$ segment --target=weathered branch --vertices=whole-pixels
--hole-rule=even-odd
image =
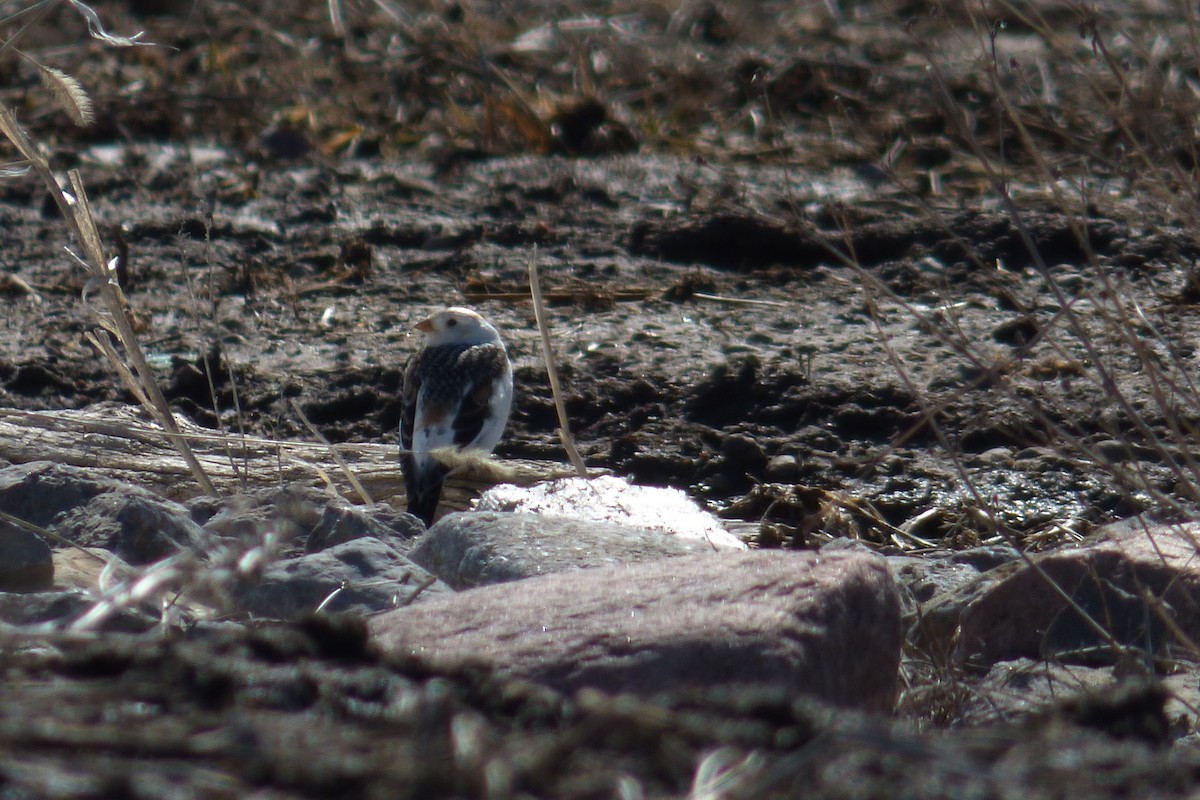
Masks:
[[[103,404],[86,409],[36,412],[0,408],[0,458],[18,464],[43,460],[87,468],[100,477],[108,477],[139,485],[175,500],[185,500],[202,492],[198,484],[190,479],[192,472],[170,440],[177,435],[183,437],[221,495],[242,492],[241,480],[250,488],[296,483],[327,487],[354,501],[360,496],[330,453],[333,446],[372,498],[399,503],[404,494],[395,444],[369,443],[345,443],[334,445],[225,436],[176,416],[173,420],[179,434],[169,433],[134,406]],[[502,461],[472,459],[456,466],[446,482],[445,502],[452,508],[466,508],[482,490],[501,482],[524,484],[572,474],[568,465],[549,462]],[[242,461],[237,469],[229,461],[227,444]]]

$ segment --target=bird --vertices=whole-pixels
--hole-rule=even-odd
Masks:
[[[477,313],[469,308],[450,307],[433,314],[414,327],[425,335],[424,346],[408,360],[404,374],[400,428],[401,464],[407,495],[407,510],[431,526],[438,506],[448,468],[436,459],[431,451],[446,447],[489,453],[498,445],[510,415],[513,396],[512,367],[498,329]]]

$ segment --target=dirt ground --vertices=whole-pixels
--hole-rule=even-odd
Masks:
[[[71,5],[53,4],[0,59],[0,96],[61,169],[80,169],[152,362],[173,407],[196,422],[285,439],[307,437],[292,401],[333,441],[396,441],[402,362],[417,344],[411,326],[440,305],[471,304],[499,325],[516,365],[516,403],[500,456],[564,461],[528,290],[528,263],[536,252],[573,431],[588,463],[648,483],[679,486],[729,517],[757,524],[756,544],[806,546],[837,533],[916,553],[1005,540],[1034,550],[1085,536],[1095,525],[1144,511],[1187,516],[1200,498],[1187,442],[1200,406],[1194,386],[1197,228],[1194,19],[1166,4],[1030,4],[657,2],[345,2],[336,21],[325,4],[274,3],[260,11],[232,3],[141,0],[94,5],[107,29],[154,45],[118,48],[93,39]],[[82,336],[96,324],[80,297],[85,278],[45,191],[30,176],[0,179],[1,406],[47,410],[131,397]],[[76,129],[40,81],[33,60],[74,75],[93,98],[96,123]],[[661,783],[666,794],[687,790],[674,775]]]

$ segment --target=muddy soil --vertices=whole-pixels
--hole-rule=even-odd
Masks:
[[[476,3],[346,4],[336,25],[325,4],[250,6],[153,0],[95,5],[107,29],[156,45],[118,48],[91,38],[71,6],[55,6],[19,40],[29,57],[77,76],[94,100],[96,123],[75,129],[27,59],[0,56],[0,96],[62,169],[80,169],[151,361],[174,409],[199,423],[284,439],[308,437],[292,401],[333,441],[396,441],[402,363],[417,344],[412,325],[441,305],[471,304],[501,328],[516,366],[516,403],[499,456],[564,461],[529,295],[527,266],[536,252],[572,429],[588,464],[645,482],[679,487],[735,520],[758,546],[807,546],[836,534],[916,552],[1005,540],[1034,550],[1084,536],[1097,524],[1147,511],[1185,516],[1200,498],[1186,443],[1194,420],[1196,209],[1191,183],[1194,55],[1185,21],[1151,3],[1082,11],[1064,2],[977,12],[918,3]],[[64,251],[68,236],[45,191],[29,176],[0,180],[0,264],[3,268],[0,406],[47,410],[132,398],[84,339],[96,313],[80,301],[85,273]]]

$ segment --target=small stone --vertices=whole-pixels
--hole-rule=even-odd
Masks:
[[[188,548],[201,538],[202,532],[185,507],[172,501],[162,499],[143,489],[128,486],[120,490],[107,491],[68,511],[56,519],[50,530],[67,540],[82,546],[99,546],[110,550],[130,564],[139,565],[152,563]]]
[[[735,471],[755,475],[761,474],[768,462],[766,453],[761,444],[753,438],[744,434],[732,434],[723,441],[721,447],[721,452],[727,463],[727,471]]]
[[[52,588],[54,574],[52,549],[36,534],[6,521],[0,521],[0,592],[37,592]]]
[[[326,549],[332,546],[367,536],[371,536],[387,542],[395,537],[408,540],[420,534],[425,529],[418,517],[405,513],[376,516],[375,509],[331,503],[325,507],[320,521],[308,536],[305,548],[310,553]],[[389,524],[401,526],[399,530]]]
[[[768,461],[764,477],[768,482],[783,483],[795,483],[800,480],[802,472],[798,459],[793,455],[782,454],[775,456]]]
[[[1013,449],[1005,446],[997,446],[979,453],[976,457],[979,463],[987,465],[1004,466],[1011,464],[1013,457]]]

